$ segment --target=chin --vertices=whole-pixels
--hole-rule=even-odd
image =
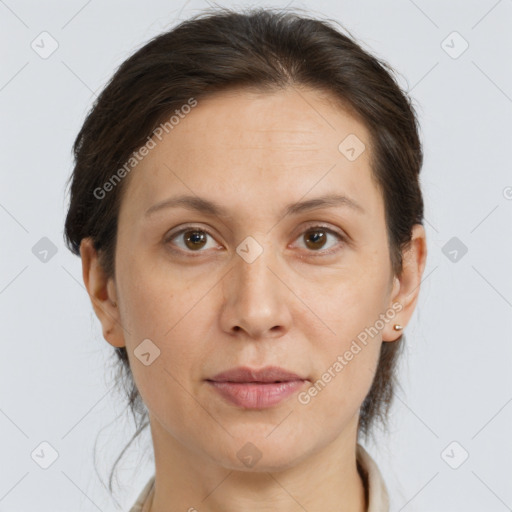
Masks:
[[[261,458],[253,465],[242,462],[236,458],[231,460],[226,464],[221,464],[227,469],[243,472],[254,473],[258,473],[269,472],[274,473],[284,471],[295,466],[298,462],[292,455],[275,457],[275,455],[267,456],[263,453]]]
[[[209,454],[219,465],[231,470],[247,472],[276,472],[283,471],[295,466],[308,454],[303,443],[295,443],[286,445],[284,439],[276,436],[274,440],[262,438],[261,436],[246,436],[238,439],[230,444],[227,448],[228,452],[221,454]]]

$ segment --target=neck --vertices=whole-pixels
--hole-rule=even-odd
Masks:
[[[342,435],[314,453],[306,456],[298,463],[285,469],[278,468],[274,471],[244,471],[223,467],[205,456],[188,449],[161,427],[155,419],[151,418],[151,430],[155,453],[155,484],[147,508],[149,512],[162,512],[170,510],[182,510],[190,512],[214,512],[263,511],[296,512],[299,507],[311,512],[325,510],[340,512],[367,512],[366,484],[359,473],[356,457],[356,430],[352,429],[349,435]]]

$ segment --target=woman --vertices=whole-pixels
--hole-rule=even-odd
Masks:
[[[379,421],[384,422],[392,400],[395,367],[405,328],[416,306],[427,253],[419,179],[422,153],[414,110],[385,65],[328,23],[284,11],[257,9],[242,13],[219,8],[203,13],[156,37],[123,63],[94,105],[77,137],[66,233],[67,246],[82,258],[84,282],[106,339],[115,349],[132,385],[128,403],[141,412],[138,433],[149,423],[155,456],[155,474],[142,491],[131,512],[240,510],[380,512],[389,510],[388,493],[380,470],[359,441]]]

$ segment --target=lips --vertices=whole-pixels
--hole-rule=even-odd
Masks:
[[[222,372],[207,380],[217,382],[251,383],[266,383],[279,382],[300,381],[307,380],[306,378],[282,368],[274,366],[270,366],[260,369],[252,369],[248,367],[237,367],[224,372]]]
[[[264,409],[278,404],[304,387],[307,379],[297,374],[278,367],[271,366],[259,370],[243,367],[235,368],[218,374],[211,378],[206,380],[215,392],[230,404],[244,409]]]

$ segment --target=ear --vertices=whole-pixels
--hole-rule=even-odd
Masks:
[[[390,299],[389,308],[391,308],[396,312],[395,316],[391,321],[387,323],[383,331],[383,341],[388,342],[395,341],[400,338],[414,311],[418,300],[421,281],[426,263],[427,250],[426,237],[424,227],[420,224],[415,224],[412,229],[412,235],[410,243],[407,249],[402,253],[403,267],[401,275],[394,277],[393,287]],[[393,328],[395,324],[401,325],[404,329],[397,331]]]
[[[103,336],[110,344],[116,347],[121,347],[125,346],[125,342],[123,334],[123,328],[120,321],[120,316],[115,285],[113,278],[108,278],[100,264],[97,252],[94,247],[92,239],[89,237],[82,239],[80,246],[80,252],[82,263],[82,271],[84,283],[90,298],[94,310],[96,315],[102,324]]]

